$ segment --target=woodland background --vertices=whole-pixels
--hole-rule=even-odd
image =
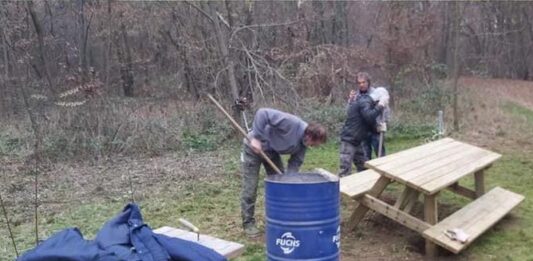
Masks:
[[[332,152],[345,116],[344,107],[349,90],[356,88],[354,76],[357,71],[368,71],[373,77],[373,86],[386,86],[391,93],[394,113],[387,139],[391,141],[406,139],[428,140],[434,133],[437,111],[444,111],[447,133],[494,149],[501,145],[509,148],[518,144],[529,151],[532,147],[525,137],[532,116],[523,116],[526,125],[521,129],[506,121],[505,111],[529,115],[533,106],[531,81],[533,77],[533,6],[532,2],[482,1],[266,1],[151,1],[79,0],[74,1],[44,0],[40,1],[0,1],[0,149],[2,181],[0,191],[15,226],[27,227],[17,237],[29,248],[28,235],[35,234],[36,239],[50,234],[54,229],[38,231],[40,226],[80,225],[73,221],[57,223],[53,216],[81,203],[99,211],[104,202],[123,202],[136,192],[148,200],[168,179],[181,190],[190,189],[188,181],[208,181],[213,178],[202,172],[228,172],[238,176],[237,159],[231,157],[240,140],[227,121],[204,96],[211,92],[227,109],[234,108],[234,101],[245,96],[252,103],[243,114],[233,110],[235,118],[251,120],[255,109],[265,106],[276,107],[324,124],[329,128]],[[219,151],[230,151],[231,163],[216,161],[229,156]],[[318,167],[330,164],[333,170],[338,161],[334,158]],[[513,103],[502,100],[513,96]],[[30,231],[27,224],[38,224]],[[122,170],[108,173],[112,167]]]
[[[355,88],[353,75],[362,69],[373,74],[373,85],[389,87],[396,111],[433,114],[451,104],[450,117],[456,130],[460,124],[460,87],[457,83],[458,75],[472,75],[486,77],[531,80],[533,67],[533,5],[528,2],[440,2],[420,1],[400,2],[306,1],[183,1],[156,2],[88,1],[43,1],[4,1],[0,3],[0,58],[1,117],[7,122],[19,119],[31,120],[32,134],[17,142],[33,141],[38,157],[62,156],[46,150],[52,149],[69,156],[86,155],[97,158],[115,152],[157,151],[176,142],[167,142],[190,132],[207,131],[208,126],[196,126],[192,123],[169,122],[164,127],[153,122],[154,117],[169,113],[185,119],[188,112],[205,122],[209,117],[198,113],[210,113],[196,107],[206,93],[212,93],[229,107],[239,97],[248,97],[256,107],[265,105],[282,107],[294,112],[304,112],[310,103],[343,104],[349,90]],[[399,107],[406,102],[407,109]]]

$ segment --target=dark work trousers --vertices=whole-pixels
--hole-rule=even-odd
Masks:
[[[367,159],[364,152],[361,142],[356,146],[351,143],[347,142],[341,141],[340,148],[340,168],[339,177],[343,177],[351,174],[352,166],[352,162],[356,167],[358,172],[365,170],[364,163]]]
[[[372,153],[374,151],[376,157],[378,157],[379,150],[379,141],[380,133],[378,132],[371,132],[373,133],[369,134],[368,138],[363,141],[363,146],[366,158],[369,160],[373,158]],[[382,153],[381,157],[386,156],[385,144],[385,140],[383,140],[382,149]]]
[[[242,174],[241,207],[241,213],[243,222],[243,226],[251,223],[255,223],[255,219],[254,215],[255,211],[255,206],[257,195],[257,190],[259,179],[259,173],[261,164],[264,165],[267,175],[274,175],[278,173],[271,167],[268,164],[259,154],[254,153],[248,145],[244,144],[243,147],[243,154],[241,159],[242,167]],[[280,154],[273,151],[265,151],[265,153],[283,173],[284,169]]]

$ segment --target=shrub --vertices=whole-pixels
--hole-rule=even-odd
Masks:
[[[310,100],[311,101],[306,101],[302,104],[306,104],[303,111],[302,118],[309,122],[314,121],[319,123],[325,126],[328,130],[330,137],[332,137],[340,132],[346,118],[346,107],[343,105],[337,105],[337,104],[326,106],[316,101]]]
[[[21,137],[12,136],[12,134],[0,133],[0,155],[7,155],[20,154],[24,147],[25,142],[24,141]]]

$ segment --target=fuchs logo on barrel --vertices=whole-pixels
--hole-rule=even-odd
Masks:
[[[296,248],[300,246],[300,240],[298,240],[293,236],[291,232],[285,232],[281,237],[276,239],[276,245],[280,247],[284,254],[288,254],[292,253],[295,249]]]
[[[336,234],[332,237],[332,242],[337,245],[337,248],[340,248],[340,225],[337,229],[337,230]]]

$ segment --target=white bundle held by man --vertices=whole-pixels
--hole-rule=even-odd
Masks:
[[[389,102],[390,98],[389,93],[385,87],[375,87],[373,91],[369,94],[372,99],[380,105],[384,107],[384,110],[382,114],[376,119],[377,125],[377,130],[380,132],[385,132],[387,129],[386,122],[390,121],[391,111],[389,106]]]

